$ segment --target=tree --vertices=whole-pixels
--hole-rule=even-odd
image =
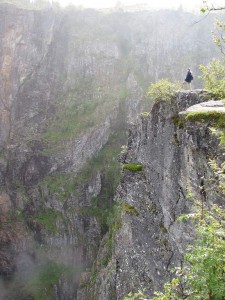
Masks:
[[[204,0],[203,1],[203,6],[200,11],[204,13],[206,12],[217,11],[224,10],[225,8],[225,6],[215,6],[212,1]]]
[[[225,24],[224,22],[217,19],[216,20],[215,24],[215,28],[212,32],[213,41],[216,43],[223,55],[225,55]],[[214,6],[213,2],[205,0],[203,3],[204,6],[200,9],[201,12],[209,14],[210,12],[217,11],[221,11],[225,9],[225,6],[220,6],[218,7]]]
[[[176,268],[176,276],[172,281],[165,284],[164,288],[164,292],[156,292],[154,297],[150,299],[146,297],[145,293],[140,291],[138,293],[130,294],[123,300],[180,300],[184,299],[191,300],[225,300],[225,216],[225,210],[222,208],[214,205],[209,208],[204,210],[204,214],[202,214],[202,205],[197,203],[195,213],[181,216],[179,221],[186,221],[191,218],[196,224],[197,237],[195,243],[189,246],[188,252],[185,257],[184,268]]]
[[[224,99],[225,97],[225,64],[224,60],[222,61],[218,61],[220,60],[213,59],[208,66],[200,65],[200,70],[202,71],[202,75],[201,77],[204,81],[205,88],[211,92],[212,96],[216,99]]]

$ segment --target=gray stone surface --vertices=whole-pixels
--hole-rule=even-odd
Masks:
[[[183,258],[187,245],[194,240],[194,231],[191,224],[177,221],[178,216],[193,211],[194,200],[220,203],[224,197],[216,188],[218,183],[209,163],[209,159],[223,160],[222,154],[217,137],[210,134],[207,124],[197,124],[184,121],[179,123],[177,117],[179,112],[185,109],[191,111],[197,107],[208,107],[209,102],[204,102],[209,96],[206,92],[199,90],[190,92],[182,91],[177,93],[177,97],[170,103],[162,100],[153,106],[151,113],[148,117],[141,116],[137,126],[133,126],[128,137],[127,151],[121,155],[121,163],[135,163],[143,165],[143,171],[135,173],[127,170],[123,170],[121,180],[115,200],[122,205],[128,204],[135,209],[136,213],[128,210],[123,205],[122,213],[122,226],[117,232],[112,251],[112,257],[107,266],[98,270],[99,274],[93,289],[95,297],[93,299],[101,299],[108,300],[115,299],[120,300],[131,291],[146,289],[147,294],[152,295],[154,290],[161,289],[164,283],[172,277],[174,267],[181,266]],[[101,247],[99,257],[102,261],[105,251],[105,246]],[[206,192],[203,200],[201,190],[203,185]],[[87,295],[83,295],[79,300],[89,299]],[[109,294],[113,292],[114,298],[110,298]],[[217,106],[218,102],[212,103]]]
[[[185,111],[183,112],[178,113],[181,114],[186,114],[192,112],[202,111],[203,112],[210,111],[225,112],[225,101],[223,100],[216,100],[218,101],[211,100],[206,102],[194,105],[190,107]]]
[[[0,205],[0,222],[4,229],[1,233],[0,272],[3,280],[17,274],[28,278],[36,267],[50,259],[70,267],[74,271],[71,279],[62,278],[54,288],[56,300],[75,300],[81,273],[85,271],[87,282],[90,269],[97,256],[102,260],[109,253],[109,249],[98,253],[98,248],[102,238],[99,224],[94,216],[84,214],[83,210],[91,207],[91,199],[101,193],[104,184],[102,174],[96,171],[85,180],[82,176],[83,168],[107,143],[111,134],[125,128],[129,122],[135,124],[146,86],[149,82],[168,75],[168,69],[172,79],[179,79],[176,69],[170,68],[177,59],[180,40],[176,38],[161,44],[175,26],[174,14],[145,12],[128,14],[115,13],[107,15],[91,10],[78,10],[74,9],[56,10],[52,8],[41,11],[21,9],[9,4],[0,4]],[[183,137],[181,128],[177,128],[168,117],[205,98],[205,91],[187,93],[183,92],[178,95],[177,104],[170,107],[161,103],[156,105],[150,118],[139,120],[138,127],[133,129],[130,134],[124,161],[140,162],[145,165],[143,173],[134,175],[124,172],[117,196],[119,202],[127,202],[139,212],[139,218],[123,212],[124,222],[117,239],[124,239],[125,247],[117,248],[106,269],[102,270],[95,290],[88,299],[112,299],[116,292],[119,298],[132,286],[142,286],[151,279],[157,287],[162,282],[154,274],[161,278],[161,268],[172,265],[172,243],[173,235],[182,235],[182,230],[172,224],[179,208],[175,202],[182,203],[183,195],[171,191],[180,184],[170,179],[169,174],[180,175],[179,171],[174,169],[174,162],[180,167],[182,160],[188,158],[195,168],[196,161],[185,148],[185,143],[190,143],[194,150],[209,146],[204,132]],[[44,138],[44,134],[55,125],[55,134],[66,119],[61,117],[73,103],[72,112],[78,108],[79,112],[71,121],[72,125],[82,122],[78,117],[85,109],[93,111],[95,118],[87,118],[84,126],[75,134],[55,142]],[[179,54],[181,58],[193,47],[191,41],[198,38],[196,31],[189,36],[185,35]],[[50,219],[50,229],[43,225],[43,211],[56,212],[55,218]],[[209,46],[204,56],[207,62],[215,53],[214,48]],[[142,239],[154,244],[153,250],[147,249],[141,243]],[[183,143],[183,157],[173,143]],[[10,300],[23,299],[14,288],[15,295]],[[123,273],[115,273],[117,260]],[[146,238],[142,224],[146,224],[149,234]],[[212,45],[210,37],[202,36],[206,43]],[[96,107],[86,106],[82,103],[99,103]],[[177,243],[174,252],[179,253],[176,247],[182,248],[182,243]],[[186,176],[186,169],[182,167],[182,179]],[[131,274],[135,280],[126,285]],[[186,32],[186,27],[179,27],[180,33]],[[85,292],[79,290],[79,297],[85,297]],[[170,196],[165,200],[167,205],[163,205],[167,191]],[[179,70],[183,65],[184,60],[180,60]],[[142,254],[145,259],[138,265]],[[76,186],[79,176],[83,179]],[[159,225],[163,232],[156,232]],[[151,266],[146,263],[150,256]],[[200,52],[196,46],[193,53]],[[172,235],[166,234],[170,227]],[[171,25],[165,27],[164,20]],[[190,15],[183,14],[189,21]],[[168,61],[168,51],[172,55]],[[159,33],[162,38],[155,38]],[[166,186],[162,187],[163,178]],[[166,246],[167,235],[169,242]]]

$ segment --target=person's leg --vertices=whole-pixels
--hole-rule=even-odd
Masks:
[[[187,86],[188,84],[185,80],[183,83],[183,87],[186,91],[187,90]]]

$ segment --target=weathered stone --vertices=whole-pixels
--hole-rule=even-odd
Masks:
[[[28,281],[23,281],[24,276],[30,279],[46,262],[54,260],[56,264],[64,264],[72,270],[72,280],[63,275],[58,284],[54,283],[54,300],[76,300],[80,274],[84,271],[88,273],[97,256],[98,248],[102,237],[101,226],[90,210],[94,207],[91,199],[104,193],[104,178],[99,169],[89,168],[88,175],[85,168],[110,140],[111,134],[122,132],[128,123],[135,123],[141,106],[143,91],[150,82],[162,77],[178,78],[177,70],[171,67],[175,61],[179,70],[183,68],[183,58],[186,52],[191,51],[196,32],[184,38],[179,61],[177,51],[180,44],[180,39],[164,39],[173,28],[170,23],[174,18],[174,14],[166,13],[140,12],[129,14],[116,13],[107,15],[93,10],[79,10],[73,9],[55,10],[51,8],[40,11],[21,9],[9,4],[0,4],[0,15],[0,178],[2,213],[1,225],[4,227],[1,244],[3,248],[0,270],[3,280],[14,274],[21,280],[17,286],[25,286]],[[157,115],[143,120],[130,134],[126,151],[123,158],[124,162],[143,163],[144,167],[143,172],[134,175],[125,170],[119,189],[130,211],[123,212],[124,219],[130,222],[122,224],[120,235],[130,248],[134,242],[145,238],[145,233],[141,226],[144,222],[145,211],[149,210],[155,217],[152,227],[156,232],[156,249],[160,248],[164,260],[158,262],[160,254],[155,252],[152,259],[155,265],[151,270],[145,261],[141,263],[141,275],[135,274],[138,269],[137,263],[141,256],[136,246],[122,259],[124,249],[118,248],[109,262],[109,248],[98,259],[104,258],[113,277],[108,277],[107,269],[101,270],[102,278],[97,279],[102,288],[95,290],[94,299],[114,299],[126,293],[125,280],[129,271],[130,257],[136,259],[132,271],[135,287],[140,282],[141,287],[147,280],[158,281],[154,278],[154,267],[161,266],[170,259],[171,253],[167,248],[167,230],[172,227],[174,202],[168,199],[168,209],[163,207],[159,195],[154,189],[154,182],[163,195],[171,188],[170,169],[165,172],[160,169],[177,162],[176,152],[168,140],[164,147],[169,154],[164,157],[163,145],[167,135],[173,133],[174,125],[177,130],[173,140],[177,147],[182,141],[181,129],[171,123],[164,131],[163,126],[168,123],[168,118],[185,108],[185,103],[191,105],[205,97],[200,90],[195,99],[187,92],[179,94],[178,107],[172,106],[172,111],[160,104],[154,108]],[[207,149],[208,145],[203,131],[200,138],[190,137],[192,151],[198,149],[199,144]],[[215,55],[214,47],[209,38],[202,36],[202,40],[206,41],[207,52],[202,54],[208,60]],[[14,288],[9,292],[14,292],[10,300],[27,298],[27,295],[21,295],[23,288]],[[153,157],[157,153],[161,159],[151,166],[146,155]],[[112,202],[106,194],[100,201],[99,208]],[[124,270],[123,274],[115,274],[117,261]],[[143,189],[148,194],[146,203],[142,203]],[[163,189],[160,177],[166,177],[167,183]],[[183,233],[178,227],[174,227],[174,235]],[[152,130],[154,138],[148,140],[148,133]],[[154,149],[150,151],[150,146],[155,143],[155,138],[157,142]],[[190,14],[181,14],[190,21]],[[131,222],[133,218],[137,223],[136,229]],[[157,227],[161,226],[162,232],[157,233]],[[186,26],[177,28],[186,32]],[[149,249],[143,257],[149,258]],[[149,236],[146,239],[149,244],[152,240]],[[124,189],[127,183],[127,197]],[[151,224],[147,229],[152,233]],[[160,38],[155,39],[155,35],[160,34]],[[159,198],[156,204],[152,200]],[[193,128],[189,129],[191,137]],[[176,246],[182,248],[182,243]],[[182,176],[186,176],[185,169]]]
[[[194,105],[190,107],[185,111],[184,112],[180,112],[179,115],[185,114],[183,115],[185,115],[191,112],[208,112],[212,111],[219,112],[225,112],[225,102],[224,100],[220,100],[214,101],[216,100],[212,100],[210,101],[209,101]]]
[[[198,124],[182,121],[182,125],[176,118],[181,110],[191,111],[199,107],[208,107],[211,102],[204,102],[209,96],[204,92],[199,90],[190,92],[177,92],[177,98],[171,103],[161,101],[155,104],[149,116],[139,120],[138,125],[131,130],[128,140],[126,156],[123,152],[123,163],[135,162],[144,165],[142,172],[135,173],[124,170],[115,200],[122,204],[127,203],[138,213],[133,214],[124,206],[122,213],[122,225],[116,234],[112,252],[112,257],[105,268],[99,266],[99,275],[93,288],[95,295],[101,295],[93,299],[99,299],[110,300],[110,289],[116,295],[115,299],[120,300],[131,291],[146,289],[146,293],[152,295],[154,290],[162,289],[163,284],[172,277],[174,267],[181,265],[187,245],[194,240],[194,231],[190,223],[184,223],[177,221],[178,217],[193,210],[194,201],[220,202],[225,197],[215,189],[216,177],[209,164],[209,158],[221,159],[221,153],[218,138],[210,134],[207,124]],[[201,190],[203,184],[205,188],[204,200]],[[89,299],[83,295],[78,300]],[[106,284],[108,282],[113,282],[113,286]],[[99,250],[104,252],[104,246]],[[97,257],[101,260],[101,254]],[[213,103],[218,107],[218,103]]]

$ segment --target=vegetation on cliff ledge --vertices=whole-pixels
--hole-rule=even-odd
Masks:
[[[210,91],[214,99],[224,99],[225,97],[225,66],[224,61],[221,61],[214,59],[207,66],[201,65],[200,66],[200,70],[202,71],[202,75],[201,77],[204,81],[204,85],[206,89]]]
[[[155,83],[151,83],[149,88],[148,95],[152,101],[156,102],[162,100],[170,101],[172,100],[175,93],[181,86],[181,83],[177,82],[171,82],[167,79],[161,79]]]
[[[163,292],[155,292],[155,297],[148,299],[144,292],[140,291],[136,293],[131,293],[123,300],[138,300],[142,299],[149,300],[170,300],[172,299],[181,300],[185,299],[190,300],[204,299],[205,300],[223,300],[225,293],[225,275],[224,271],[225,263],[225,234],[224,230],[225,222],[225,210],[215,205],[209,208],[205,208],[204,213],[202,213],[201,204],[197,204],[195,214],[184,215],[179,219],[185,221],[192,218],[196,224],[197,238],[194,245],[190,245],[187,253],[185,256],[185,262],[182,268],[176,268],[175,273],[175,277],[172,281],[165,284]]]
[[[214,111],[201,111],[191,112],[187,114],[186,118],[188,121],[195,122],[213,122],[215,127],[219,129],[225,128],[225,112],[216,111],[216,110]]]
[[[50,260],[44,262],[40,262],[38,266],[36,266],[32,273],[28,278],[23,278],[18,275],[14,279],[12,288],[10,292],[10,296],[14,299],[26,299],[45,300],[49,300],[55,298],[55,287],[62,275],[69,276],[69,269],[65,265],[57,263]]]
[[[225,145],[225,112],[218,111],[214,110],[216,111],[203,111],[191,112],[187,114],[186,118],[188,121],[195,122],[202,122],[202,123],[206,122],[210,122],[212,123],[211,132],[219,137],[220,141],[220,145]]]
[[[123,165],[123,169],[130,170],[128,171],[134,172],[138,172],[142,171],[143,167],[143,165],[141,164],[128,163]]]

